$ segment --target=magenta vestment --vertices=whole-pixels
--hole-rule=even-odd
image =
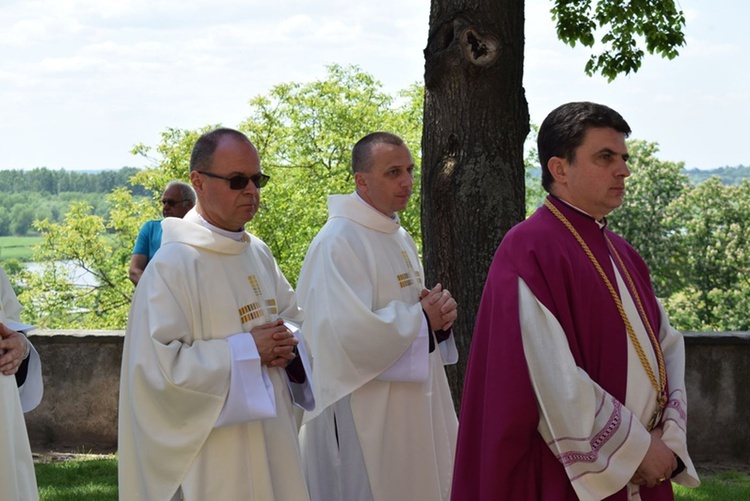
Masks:
[[[508,232],[497,251],[489,271],[476,322],[466,376],[459,422],[459,431],[452,497],[453,501],[508,500],[578,500],[563,467],[538,432],[539,413],[524,354],[519,320],[518,279],[523,279],[536,297],[558,320],[564,331],[577,366],[585,370],[589,377],[620,402],[625,403],[627,374],[627,332],[614,301],[603,280],[572,234],[546,207],[542,206],[531,217]],[[626,241],[609,230],[600,228],[594,220],[553,197],[548,198],[567,217],[588,245],[612,283],[616,283],[605,232],[616,248],[633,280],[653,330],[658,333],[660,314],[645,262]],[[671,484],[667,482],[652,489],[641,488],[642,500],[673,499]],[[607,499],[619,500],[628,499],[624,485],[622,490]]]

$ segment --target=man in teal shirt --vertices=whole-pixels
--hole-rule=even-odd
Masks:
[[[160,247],[162,234],[161,220],[152,220],[146,222],[140,229],[131,258],[129,273],[130,280],[136,285],[148,263]],[[166,187],[162,196],[162,213],[164,217],[173,217],[182,218],[195,205],[195,193],[189,184],[178,181],[172,181]]]

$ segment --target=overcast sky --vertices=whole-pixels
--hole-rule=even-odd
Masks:
[[[0,168],[105,169],[145,165],[143,160],[129,153],[134,144],[157,145],[160,132],[167,128],[194,128],[217,123],[234,127],[248,115],[247,100],[282,82],[309,81],[324,76],[326,64],[358,64],[393,92],[423,79],[429,10],[429,0],[152,0],[1,0],[0,5]],[[738,0],[705,1],[680,0],[687,17],[687,45],[673,62],[649,56],[638,73],[608,84],[603,77],[586,77],[583,69],[589,54],[585,48],[572,49],[557,40],[549,11],[552,0],[526,0],[525,90],[533,122],[539,123],[555,106],[574,99],[603,102],[620,111],[633,128],[633,137],[660,143],[662,159],[685,162],[687,168],[750,165],[750,149],[746,148],[750,110],[749,40],[746,33],[750,2]]]

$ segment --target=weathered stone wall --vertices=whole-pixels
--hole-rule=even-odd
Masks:
[[[692,458],[696,461],[736,461],[750,463],[750,427],[747,422],[750,411],[750,332],[724,332],[720,333],[686,333],[686,383],[688,395],[688,445]]]
[[[102,448],[115,449],[117,441],[117,418],[120,365],[124,336],[123,331],[34,331],[30,336],[42,359],[45,395],[39,407],[26,415],[30,438],[34,446],[72,448],[77,449]],[[689,405],[688,439],[690,452],[695,461],[731,461],[750,462],[750,428],[747,424],[750,407],[750,333],[686,333],[686,377]]]
[[[124,336],[124,331],[35,330],[28,336],[41,356],[44,387],[44,396],[40,405],[34,410],[26,414],[26,421],[31,443],[36,446],[81,449],[115,449],[117,442],[117,420],[120,367]]]

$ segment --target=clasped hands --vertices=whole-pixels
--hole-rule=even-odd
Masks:
[[[663,431],[660,427],[650,431],[651,438],[651,442],[646,455],[633,476],[631,482],[638,485],[645,485],[648,487],[653,487],[670,479],[678,464],[674,454],[661,439]]]
[[[253,337],[261,359],[261,364],[270,367],[279,367],[284,368],[296,358],[295,348],[299,342],[284,324],[284,320],[280,318],[269,323],[254,327],[250,332]]]
[[[450,330],[457,317],[457,304],[455,300],[447,289],[443,289],[441,284],[438,283],[432,290],[422,289],[420,296],[420,300],[423,310],[426,314],[432,329],[446,331]]]
[[[0,373],[7,376],[14,375],[18,370],[23,360],[27,347],[28,342],[23,334],[9,329],[5,325],[0,322]]]

